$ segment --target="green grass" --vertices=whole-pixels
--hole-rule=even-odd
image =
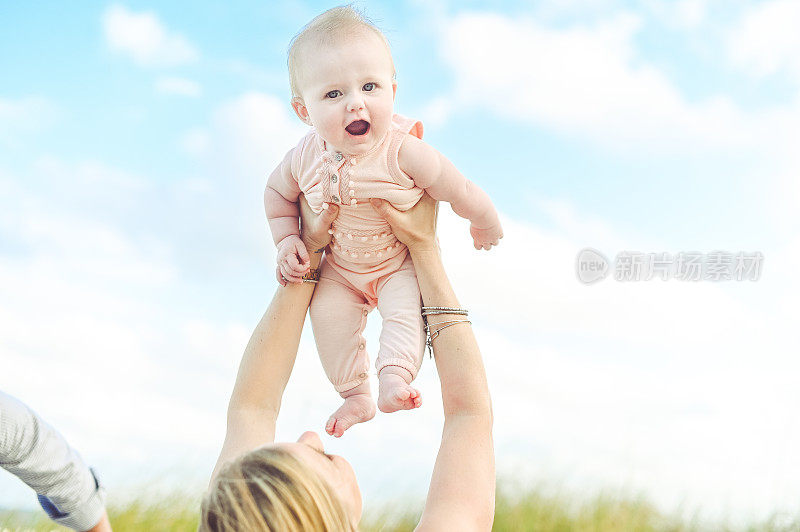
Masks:
[[[498,490],[494,531],[588,532],[677,532],[704,531],[781,532],[800,531],[800,513],[790,519],[777,516],[758,523],[735,527],[724,523],[700,523],[697,518],[688,519],[662,514],[644,499],[602,494],[583,501],[569,495],[549,494],[546,489],[520,487],[510,482],[503,484],[509,487]],[[199,496],[175,494],[155,502],[144,498],[109,507],[109,517],[116,532],[138,531],[196,531],[198,524]],[[401,509],[405,504],[399,506],[367,509],[360,529],[365,532],[410,532],[416,525],[421,509],[420,504],[415,504],[416,511],[405,511]],[[29,531],[68,531],[49,521],[42,512],[18,512],[0,511],[0,530]]]

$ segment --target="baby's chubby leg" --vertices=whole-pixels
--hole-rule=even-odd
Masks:
[[[425,342],[424,326],[421,316],[421,299],[417,280],[410,257],[406,259],[400,269],[386,276],[377,286],[378,300],[378,308],[383,318],[383,326],[380,338],[380,347],[376,363],[379,380],[378,408],[384,413],[417,408],[421,405],[421,396],[418,390],[409,385],[415,378],[422,361]]]
[[[370,393],[368,378],[369,361],[363,332],[370,307],[363,295],[327,264],[323,263],[321,277],[315,291],[309,311],[315,339],[322,364],[329,379],[345,402],[328,419],[325,429],[328,434],[339,437],[354,424],[368,421],[374,417],[376,409]]]
[[[332,414],[327,423],[325,429],[328,434],[337,437],[341,437],[345,431],[355,424],[371,420],[375,415],[376,411],[376,407],[371,395],[369,382],[365,381],[353,389],[340,394],[345,400],[343,404]]]

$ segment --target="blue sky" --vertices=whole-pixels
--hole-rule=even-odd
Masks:
[[[800,426],[788,417],[799,400],[786,376],[799,366],[786,355],[798,346],[791,334],[798,284],[790,266],[798,259],[800,76],[799,9],[791,0],[749,1],[574,0],[529,2],[366,2],[359,4],[389,36],[398,73],[397,111],[423,120],[426,139],[490,194],[503,217],[507,235],[501,247],[483,256],[470,248],[464,221],[445,217],[441,237],[456,289],[476,310],[496,402],[498,467],[583,488],[608,485],[644,490],[667,509],[682,497],[705,502],[711,513],[733,502],[743,515],[761,515],[784,506],[800,485],[780,472],[797,463],[787,450],[800,441]],[[106,474],[117,493],[152,475],[179,468],[201,483],[213,463],[224,431],[224,411],[240,352],[274,288],[272,247],[260,204],[265,177],[305,130],[291,113],[284,53],[290,39],[311,17],[336,4],[304,1],[281,7],[261,2],[82,3],[68,8],[54,2],[0,7],[0,274],[0,354],[5,367],[0,386],[46,413]],[[586,245],[613,256],[620,251],[763,251],[765,276],[756,283],[614,283],[588,288],[575,280],[573,258]],[[310,337],[304,337],[299,366],[311,376],[293,379],[284,437],[320,425],[337,401],[323,380]],[[397,415],[356,428],[350,440],[330,444],[354,457],[366,491],[381,484],[370,468],[381,460],[373,447],[416,426],[411,416]],[[438,426],[435,373],[431,365],[420,381],[432,407],[420,416],[429,432],[410,439],[435,448]],[[719,442],[740,441],[704,475],[696,472]],[[11,479],[0,478],[14,505],[26,505],[30,495]],[[689,429],[705,436],[670,447],[666,442]],[[410,477],[408,491],[418,497],[426,472]],[[428,471],[432,455],[399,462]],[[767,484],[766,494],[755,497],[748,489],[756,478]],[[723,479],[731,461],[743,464],[739,477]],[[530,369],[534,385],[519,378],[519,367]],[[752,439],[754,422],[767,439]],[[380,324],[371,318],[372,344]]]

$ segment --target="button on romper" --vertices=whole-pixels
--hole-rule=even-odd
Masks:
[[[411,380],[415,379],[423,357],[425,337],[421,314],[421,298],[414,268],[406,247],[394,236],[388,223],[370,206],[369,198],[380,198],[388,201],[401,211],[414,206],[424,192],[398,165],[398,152],[407,133],[422,139],[422,123],[395,114],[391,126],[384,138],[365,154],[352,156],[328,150],[325,141],[313,130],[289,153],[282,164],[291,164],[291,172],[275,172],[269,184],[286,198],[295,200],[302,191],[314,213],[320,213],[323,202],[338,204],[340,211],[332,226],[332,240],[321,266],[320,278],[310,306],[310,315],[316,343],[323,367],[336,390],[341,393],[356,387],[368,378],[369,361],[363,332],[369,312],[377,306],[383,320],[375,366],[379,374],[386,365],[407,369]]]

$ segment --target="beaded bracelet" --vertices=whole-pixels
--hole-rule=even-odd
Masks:
[[[302,282],[314,283],[318,283],[320,277],[320,273],[319,269],[311,268],[302,278]]]

